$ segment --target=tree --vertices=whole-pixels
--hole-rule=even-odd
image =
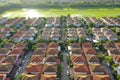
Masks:
[[[58,42],[59,46],[61,46],[61,50],[65,50],[65,43],[61,41]]]
[[[62,66],[60,65],[58,65],[58,72],[57,76],[60,78],[61,78],[62,68]]]
[[[111,56],[106,56],[105,59],[105,61],[111,65],[113,65],[113,60]]]
[[[84,43],[86,39],[83,37],[79,37],[79,43]]]
[[[22,80],[23,75],[21,74],[18,75],[16,80]]]

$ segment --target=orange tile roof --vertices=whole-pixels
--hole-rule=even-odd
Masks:
[[[93,48],[92,43],[82,43],[82,49],[91,48]]]
[[[43,62],[43,56],[37,55],[32,55],[31,60],[32,63],[39,63]]]
[[[71,56],[71,58],[70,58],[72,63],[75,64],[73,63],[78,63],[78,64],[82,62],[83,63],[87,62],[86,61],[84,56]]]
[[[11,54],[22,55],[26,52],[23,51],[23,49],[16,48],[14,49],[9,53]]]
[[[115,43],[116,48],[120,49],[120,41],[119,43]]]
[[[89,54],[90,55],[96,55],[97,54],[95,50],[93,49],[84,49],[83,51],[85,55]]]
[[[58,44],[56,43],[49,43],[48,47],[51,48],[57,48],[58,46]]]
[[[58,54],[59,53],[58,49],[48,49],[46,53],[47,54],[51,55]]]
[[[81,64],[83,65],[74,65],[73,68],[74,72],[81,73],[85,72],[85,73],[89,74],[90,73],[89,69],[87,65]]]
[[[17,43],[15,46],[15,48],[22,48],[23,49],[26,45],[26,43]]]
[[[0,63],[1,61],[4,57],[4,55],[0,55]]]
[[[27,73],[38,72],[39,75],[41,76],[43,68],[43,66],[44,65],[31,63],[27,66],[26,71]]]

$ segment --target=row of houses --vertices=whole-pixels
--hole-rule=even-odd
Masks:
[[[21,27],[21,23],[22,25],[25,20],[26,20],[25,17],[20,17],[22,18],[15,17],[17,18],[12,18],[7,20],[7,21],[4,25],[7,27],[14,26],[15,25],[17,27]]]
[[[36,28],[32,27],[30,27],[27,31],[25,28],[21,27],[18,31],[18,32],[13,35],[12,38],[15,42],[19,42],[23,40],[34,40],[35,35],[37,32]]]
[[[94,17],[92,17],[88,18],[90,17],[84,17],[84,21],[88,22],[87,23],[87,24],[92,23],[94,23],[96,27],[99,27],[103,25],[103,24],[102,20],[100,20]]]
[[[81,23],[78,17],[72,17],[74,18],[70,17],[67,17],[66,20],[66,24],[67,26],[74,25],[78,27],[82,26],[81,25]]]
[[[27,26],[40,26],[41,22],[43,21],[43,17],[38,17],[40,18],[28,18],[25,24]]]
[[[120,21],[117,17],[117,19],[113,17],[108,17],[110,18],[104,17],[102,17],[103,22],[107,25],[110,26],[120,26]]]
[[[68,28],[67,33],[67,39],[72,40],[76,40],[80,38],[81,37],[85,38],[86,40],[90,40],[90,39],[87,35],[86,31],[82,28]]]
[[[26,43],[16,43],[18,44],[12,43],[8,43],[4,44],[4,47],[2,48],[0,48],[0,80],[13,80],[11,79],[16,73],[16,72],[19,68],[20,67],[22,58],[25,54],[24,49],[23,51],[24,47],[25,49]]]
[[[91,43],[84,43],[81,45],[78,43],[73,43],[72,45],[68,46],[68,49],[70,53],[70,64],[74,65],[73,66],[69,68],[70,72],[70,74],[74,79],[75,80],[111,80],[104,66],[101,64],[99,59],[97,55],[98,54],[94,49]]]
[[[53,40],[57,41],[60,40],[61,35],[60,34],[60,29],[58,28],[43,28],[42,35],[41,34],[41,39],[46,40]]]
[[[117,36],[110,30],[107,28],[92,28],[93,34],[95,38],[94,37],[94,41],[108,40],[118,40]]]
[[[23,72],[23,76],[22,80],[40,80],[38,79],[43,80],[57,80],[58,66],[59,64],[60,66],[60,58],[59,60],[58,56],[60,49],[59,45],[56,43],[49,43],[48,45],[45,43],[39,43],[35,46],[37,47],[33,53],[31,57],[30,62],[27,66],[24,73]]]
[[[4,39],[10,36],[12,31],[14,30],[11,28],[0,28],[0,39]]]
[[[109,17],[103,17],[100,19],[98,19],[94,17],[89,17],[91,18],[87,17],[82,18],[85,19],[83,20],[87,22],[87,24],[92,23],[94,23],[96,27],[99,27],[104,25],[111,26],[120,26],[120,19],[119,18]]]
[[[103,45],[105,49],[106,49],[109,56],[111,56],[114,62],[119,65],[117,68],[117,74],[120,75],[120,43],[104,43]]]
[[[60,25],[60,17],[48,17],[47,20],[45,27],[54,27],[52,26],[56,27],[59,27]]]

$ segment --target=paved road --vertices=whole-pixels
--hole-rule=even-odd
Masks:
[[[111,79],[112,80],[116,80],[114,76],[112,75],[112,71],[107,64],[103,61],[102,63],[106,70]]]
[[[30,57],[32,54],[32,52],[29,52],[22,61],[24,61],[22,66],[21,67],[16,73],[15,79],[17,76],[18,75],[24,73],[24,72],[26,68],[29,63]]]
[[[67,75],[68,66],[66,58],[68,53],[64,52],[63,53],[63,57],[62,68],[63,70],[62,71],[61,80],[69,80],[68,76]]]

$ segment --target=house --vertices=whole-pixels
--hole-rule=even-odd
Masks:
[[[112,55],[120,55],[120,51],[117,49],[110,49],[112,50],[108,50],[108,54],[109,56]]]
[[[99,27],[103,25],[102,21],[98,19],[94,18],[96,17],[91,17],[90,20],[97,26],[95,27]]]
[[[52,17],[48,17],[47,20],[45,27],[52,27],[54,22],[54,19],[56,19]]]
[[[4,59],[5,55],[0,55],[0,64],[3,59]]]
[[[74,78],[74,80],[91,80],[91,77],[88,75],[75,75]]]
[[[96,55],[97,54],[95,50],[93,49],[84,49],[83,51],[85,55]]]
[[[47,49],[46,55],[57,56],[59,52],[58,49],[49,49],[51,48]]]
[[[45,59],[44,58],[43,56],[39,55],[32,55],[30,61],[30,63],[43,64],[44,64]]]
[[[47,49],[47,44],[45,43],[39,43],[35,45],[37,46],[35,47],[42,49]]]
[[[0,80],[5,80],[7,76],[6,74],[0,74]]]
[[[112,54],[113,61],[117,64],[120,64],[120,55],[113,56]]]
[[[42,34],[41,37],[41,39],[45,40],[49,40],[50,38],[50,34]]]
[[[92,43],[82,43],[82,49],[89,49],[93,48]]]
[[[95,55],[92,56],[88,55],[87,54],[86,59],[89,65],[90,64],[100,64],[100,62],[99,58]]]
[[[66,19],[66,23],[68,27],[69,26],[73,24],[74,22],[72,18],[71,17],[67,17]]]
[[[57,80],[57,75],[56,74],[52,75],[47,74],[43,74],[42,73],[41,80]]]
[[[17,43],[15,46],[15,48],[19,48],[24,49],[26,47],[26,43]]]
[[[4,74],[9,74],[11,71],[13,67],[13,64],[9,63],[0,63],[0,75],[1,73]]]
[[[30,74],[23,74],[23,76],[21,80],[39,80],[39,76],[38,75]]]
[[[111,49],[115,49],[116,48],[114,44],[115,43],[104,43],[103,45],[105,49],[110,50]]]
[[[39,55],[44,57],[46,52],[46,50],[44,49],[36,49],[35,51],[34,49],[33,55]]]
[[[74,23],[75,26],[80,27],[81,25],[81,24],[78,17],[74,17],[73,19]]]
[[[54,20],[54,24],[53,22],[54,27],[59,27],[60,25],[60,17],[56,17]]]
[[[83,55],[83,53],[82,49],[73,49],[70,51],[70,55],[74,55],[78,56],[79,55]]]
[[[14,48],[9,54],[14,55],[18,55],[19,57],[24,55],[25,53],[23,49],[18,48]]]
[[[42,64],[30,63],[27,67],[25,71],[27,72],[25,73],[37,75],[41,76],[43,68],[43,65]]]
[[[43,68],[43,74],[47,74],[56,75],[57,73],[57,65],[53,64],[45,64]]]
[[[84,56],[74,56],[74,55],[70,57],[70,60],[73,65],[76,64],[85,64],[86,62],[86,60]]]
[[[34,36],[31,34],[27,33],[23,36],[22,40],[30,40],[30,41],[34,40]]]
[[[14,43],[6,43],[5,45],[4,43],[4,48],[13,49],[15,45]]]
[[[60,60],[55,56],[48,56],[50,55],[46,56],[45,61],[45,63],[50,64],[55,64],[59,65],[60,64]]]
[[[100,64],[90,64],[89,67],[91,74],[93,74],[94,76],[94,74],[98,75],[102,75],[106,74],[105,68]]]
[[[93,75],[92,79],[93,78],[92,80],[111,80],[110,76],[108,75]]]
[[[56,43],[49,43],[48,48],[58,49],[58,44]]]
[[[8,48],[0,48],[0,55],[8,55],[10,51]]]
[[[114,43],[115,47],[120,50],[120,43]]]
[[[18,55],[9,55],[5,57],[2,61],[2,63],[12,63],[14,65],[19,66],[19,60]]]
[[[73,49],[81,49],[81,47],[79,43],[72,43],[69,47],[68,45],[68,50],[71,51]]]
[[[50,38],[52,40],[58,41],[60,39],[60,35],[58,34],[54,34],[56,35],[51,35]]]
[[[81,49],[81,47],[79,43],[72,43],[71,46],[72,49]]]
[[[73,74],[76,75],[86,75],[90,73],[88,66],[84,64],[79,64],[81,65],[74,65],[73,68]]]

